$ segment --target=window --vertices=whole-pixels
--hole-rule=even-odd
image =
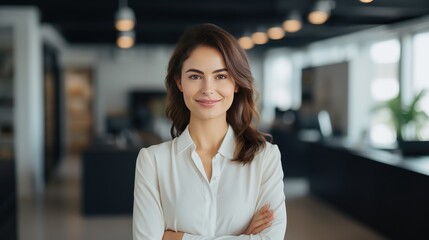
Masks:
[[[292,89],[291,91],[292,66],[290,61],[287,57],[279,55],[268,56],[265,63],[264,86],[264,91],[263,95],[264,99],[264,106],[263,117],[267,120],[272,120],[274,116],[274,108],[276,107],[282,110],[286,110],[291,108],[292,104]]]
[[[371,119],[370,136],[372,144],[380,147],[392,145],[396,140],[396,132],[393,124],[392,117],[386,103],[399,95],[399,72],[400,46],[399,41],[396,39],[374,43],[370,48],[370,56],[372,69],[371,92],[372,99],[374,104],[373,105],[376,110],[372,111]]]
[[[429,66],[428,68],[429,58],[429,31],[424,33],[416,34],[413,40],[413,64],[412,75],[413,73],[412,87],[413,95],[418,94],[420,91],[425,89],[429,91]],[[429,123],[427,120],[421,127],[418,132],[418,138],[422,140],[429,140]],[[421,99],[418,108],[423,111],[429,116],[429,92]]]

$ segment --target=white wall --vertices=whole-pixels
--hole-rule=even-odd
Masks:
[[[43,115],[43,92],[42,69],[42,50],[40,30],[40,17],[37,9],[30,7],[2,7],[0,10],[0,25],[6,27],[12,27],[13,31],[14,81],[14,129],[17,182],[17,190],[19,198],[27,198],[34,199],[42,194],[44,189],[43,176],[43,136],[44,132]]]
[[[263,93],[263,82],[264,64],[264,60],[263,53],[261,52],[255,52],[249,51],[248,54],[249,64],[252,75],[254,79],[254,85],[257,91],[258,97],[258,101],[261,105],[261,103],[263,99],[262,95]]]
[[[64,52],[62,61],[64,65],[81,66],[92,66],[94,73],[94,99],[95,129],[97,134],[102,134],[104,131],[105,116],[110,113],[127,112],[127,102],[128,92],[132,90],[142,89],[147,90],[165,90],[164,83],[168,61],[173,49],[169,46],[138,46],[128,50],[121,50],[113,46],[76,46],[70,47]]]
[[[133,54],[115,55],[112,57],[103,57],[99,62],[96,68],[96,91],[97,99],[96,103],[97,115],[97,133],[103,132],[105,116],[110,113],[119,112],[125,112],[127,108],[128,91],[141,89],[148,90],[161,90],[165,89],[164,84],[164,80],[166,73],[168,61],[172,52],[172,48],[162,47],[142,48],[134,49]]]
[[[263,101],[262,110],[262,121],[266,128],[270,128],[275,116],[275,107],[284,108],[290,108],[294,109],[299,108],[300,94],[296,94],[300,88],[300,82],[291,80],[300,79],[301,73],[301,69],[294,69],[299,66],[297,59],[291,59],[291,51],[286,48],[277,48],[266,51],[263,61],[264,66],[263,77],[263,93],[262,97]],[[299,77],[294,75],[299,74]],[[279,96],[281,93],[282,97]]]

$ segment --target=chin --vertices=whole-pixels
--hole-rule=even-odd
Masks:
[[[195,114],[195,118],[196,117],[201,120],[210,120],[222,118],[225,118],[226,121],[226,112],[224,113],[207,113],[209,114],[205,113]]]

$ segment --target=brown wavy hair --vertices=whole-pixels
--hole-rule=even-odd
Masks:
[[[256,129],[255,124],[259,117],[258,111],[254,101],[256,93],[253,83],[253,78],[251,74],[246,53],[239,45],[236,39],[230,34],[221,28],[213,24],[200,24],[187,29],[180,38],[169,62],[167,75],[165,81],[167,92],[166,114],[168,118],[172,120],[173,124],[170,131],[173,138],[178,136],[184,131],[190,120],[190,112],[185,104],[182,93],[175,82],[181,78],[181,73],[184,62],[195,48],[202,45],[212,47],[218,50],[222,54],[227,69],[234,80],[238,90],[235,94],[233,102],[227,113],[227,121],[232,127],[235,133],[236,147],[233,160],[245,164],[252,161],[254,157],[266,144],[265,134]]]

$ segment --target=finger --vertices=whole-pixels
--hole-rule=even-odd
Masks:
[[[267,212],[259,213],[257,215],[256,214],[252,220],[252,222],[258,222],[264,219],[269,218],[273,216],[273,211],[265,211]]]
[[[259,218],[267,216],[272,214],[273,211],[268,209],[269,210],[262,211],[255,214],[253,218],[255,219],[259,219]]]
[[[251,234],[254,235],[261,233],[263,231],[268,228],[272,225],[272,221],[271,223],[268,223],[253,230]]]
[[[264,214],[261,218],[257,219],[254,220],[252,224],[253,228],[259,227],[260,226],[264,224],[273,220],[273,214],[271,213],[268,213]]]
[[[273,211],[269,210],[269,206],[270,205],[266,204],[254,215],[251,222],[245,232],[245,234],[251,234],[251,233],[254,229],[267,222],[269,222],[273,215]]]
[[[270,206],[269,204],[266,204],[258,211],[259,213],[263,212],[268,211]]]
[[[272,221],[265,223],[254,229],[253,228],[252,234],[257,234],[268,228],[272,225]]]
[[[267,215],[267,216],[258,220],[253,220],[248,228],[248,231],[253,232],[254,230],[255,229],[263,225],[272,221],[273,221],[273,215],[271,214],[272,215]]]

